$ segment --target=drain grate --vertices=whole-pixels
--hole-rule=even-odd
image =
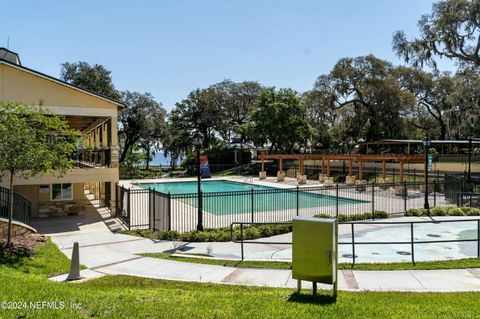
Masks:
[[[410,255],[411,255],[411,253],[406,251],[397,251],[396,253],[400,255],[405,255],[403,256]]]

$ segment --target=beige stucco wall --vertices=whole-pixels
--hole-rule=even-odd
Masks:
[[[57,183],[78,183],[99,182],[103,182],[107,181],[112,182],[119,182],[119,173],[118,168],[98,167],[100,168],[79,168],[70,170],[61,177],[54,175],[43,175],[29,179],[25,179],[19,176],[15,176],[14,181],[14,185],[48,184]],[[9,179],[9,174],[7,173],[2,179],[2,186],[9,188],[7,182]]]
[[[79,107],[86,108],[103,108],[117,110],[118,105],[103,99],[68,86],[63,85],[50,79],[44,78],[39,75],[15,67],[7,64],[0,64],[0,100],[7,102],[19,102],[30,105],[38,104],[41,99],[45,106]]]
[[[115,160],[118,156],[118,137],[117,126],[119,105],[108,100],[71,87],[29,71],[8,64],[0,63],[0,101],[21,103],[29,105],[36,104],[42,101],[44,107],[59,115],[66,115],[91,116],[111,119],[111,151],[112,167],[72,169],[61,177],[54,175],[45,175],[29,179],[25,179],[19,176],[14,177],[14,185],[20,189],[34,201],[41,202],[49,199],[49,194],[39,194],[38,189],[40,184],[67,183],[73,183],[76,196],[83,196],[83,183],[94,182],[111,182],[113,186],[119,179],[119,172]],[[4,174],[0,179],[0,186],[9,187],[9,174]],[[102,133],[104,144],[107,140],[106,130],[104,127]],[[114,187],[112,187],[112,196],[114,193]],[[97,139],[94,143],[99,145]]]
[[[40,185],[15,185],[14,190],[28,199],[31,203],[31,211],[34,218],[39,216],[39,208],[47,205],[51,202],[52,203],[60,203],[58,204],[66,203],[77,202],[84,206],[85,198],[84,187],[84,183],[73,183],[73,194],[72,200],[62,201],[51,201],[51,194],[52,190],[50,184],[43,184],[49,186],[48,191],[44,192],[40,192]]]

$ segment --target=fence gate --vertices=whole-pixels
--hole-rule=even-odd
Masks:
[[[170,194],[165,194],[158,192],[154,190],[150,190],[149,196],[150,206],[149,213],[150,211],[150,217],[149,219],[150,223],[149,228],[159,230],[171,230],[170,207],[170,203],[171,199]]]
[[[116,217],[120,219],[130,228],[130,191],[127,189],[121,186],[117,185],[116,188]]]

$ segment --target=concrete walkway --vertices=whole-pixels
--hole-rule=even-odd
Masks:
[[[113,222],[109,218],[92,223],[87,227],[65,233],[58,232],[56,228],[54,233],[49,233],[52,239],[67,256],[71,256],[73,243],[78,241],[80,245],[80,262],[90,268],[81,272],[85,278],[94,278],[106,275],[126,275],[171,280],[203,282],[226,284],[247,285],[292,288],[296,288],[296,281],[291,278],[291,270],[253,269],[238,268],[173,261],[138,256],[139,253],[152,252],[162,252],[173,248],[173,242],[157,241],[120,234],[113,234],[107,226]],[[480,291],[480,269],[461,269],[457,270],[434,270],[388,271],[371,271],[345,270],[339,271],[339,289],[353,291],[412,291],[423,292],[430,291],[441,292]],[[225,249],[239,249],[238,244],[232,243],[222,243]],[[50,278],[55,281],[65,281],[66,275]],[[207,247],[213,243],[200,243],[197,247]],[[330,289],[328,285],[319,285],[321,289]],[[306,289],[312,286],[306,282],[302,284]],[[44,226],[43,231],[48,234],[48,227]]]

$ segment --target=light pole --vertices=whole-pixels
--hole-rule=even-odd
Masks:
[[[197,176],[198,196],[197,194],[198,200],[198,212],[197,231],[203,231],[203,223],[202,200],[201,186],[200,163],[200,153],[203,141],[203,136],[200,132],[196,132],[193,137],[193,142],[195,147],[197,162]]]
[[[345,177],[346,173],[346,168],[345,159],[343,159],[342,162],[342,173]],[[340,142],[339,146],[342,148],[343,155],[345,155],[346,151],[345,152],[346,142]]]
[[[430,136],[429,138],[428,133],[423,140],[424,149],[425,155],[425,194],[424,209],[427,209],[429,215],[429,210],[428,191],[428,151],[431,141]]]

